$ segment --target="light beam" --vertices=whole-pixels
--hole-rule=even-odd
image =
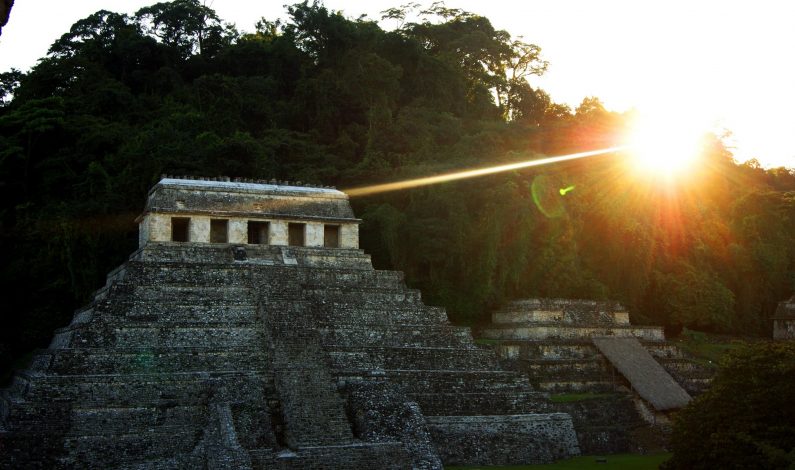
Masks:
[[[462,171],[395,182],[348,189],[342,191],[352,197],[363,196],[424,186],[486,175],[513,170],[556,163],[617,152],[622,150],[626,147],[621,146],[583,152],[566,155],[537,159],[520,162],[489,167]]]

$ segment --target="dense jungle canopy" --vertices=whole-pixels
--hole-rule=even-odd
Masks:
[[[197,0],[178,0],[146,7],[131,16],[102,10],[74,24],[27,74],[13,70],[0,74],[0,221],[3,315],[0,337],[0,370],[32,348],[46,346],[55,328],[67,325],[73,312],[137,246],[135,218],[142,209],[147,191],[162,173],[298,180],[343,188],[613,146],[633,116],[607,111],[597,98],[586,98],[575,110],[555,102],[531,80],[547,68],[540,48],[495,29],[486,17],[435,4],[413,21],[404,7],[384,12],[399,28],[388,32],[367,18],[350,19],[319,4],[306,2],[290,6],[286,20],[261,19],[253,33],[242,34]],[[378,267],[405,271],[408,284],[421,289],[427,302],[447,307],[452,321],[469,324],[485,321],[490,309],[507,299],[536,296],[615,299],[630,309],[634,322],[766,336],[775,304],[792,294],[795,268],[795,170],[762,168],[754,161],[738,165],[719,136],[705,136],[701,165],[677,181],[665,183],[630,172],[624,156],[611,155],[351,200],[363,221],[361,242]]]

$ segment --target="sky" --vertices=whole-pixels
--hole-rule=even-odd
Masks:
[[[531,78],[531,84],[547,91],[554,101],[575,107],[587,96],[597,96],[609,110],[621,112],[634,108],[660,122],[675,121],[688,126],[732,133],[727,139],[738,161],[756,158],[766,167],[786,166],[795,169],[795,27],[790,23],[795,16],[795,3],[787,0],[665,0],[522,0],[448,0],[445,4],[490,18],[493,25],[540,47],[550,66],[545,76]],[[26,71],[46,54],[48,47],[75,22],[100,9],[130,13],[156,0],[80,0],[73,2],[46,0],[17,0],[0,39],[0,72],[14,67]],[[235,24],[240,31],[252,31],[258,18],[288,18],[283,4],[292,0],[205,0],[224,20]],[[325,0],[324,5],[354,19],[365,13],[371,19],[380,19],[380,12],[410,0]],[[394,21],[380,23],[386,29],[395,27]]]

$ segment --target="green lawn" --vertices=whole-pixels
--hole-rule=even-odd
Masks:
[[[502,340],[497,339],[479,338],[475,338],[474,341],[475,344],[484,345],[494,345],[498,344],[502,342]]]
[[[724,356],[729,352],[742,346],[745,342],[744,340],[685,329],[678,337],[671,341],[688,354],[696,361],[706,366],[717,367]]]
[[[507,466],[480,466],[458,467],[453,466],[445,467],[447,469],[476,470],[480,469],[487,470],[582,470],[597,469],[602,470],[609,469],[632,470],[652,470],[657,469],[659,465],[671,457],[671,453],[662,453],[660,454],[641,455],[635,454],[621,454],[602,456],[582,456],[564,460],[551,464]]]

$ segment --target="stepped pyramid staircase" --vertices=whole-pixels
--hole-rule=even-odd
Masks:
[[[369,257],[357,249],[350,249],[160,242],[147,244],[112,274],[87,307],[77,311],[70,326],[58,330],[49,348],[37,352],[29,369],[16,375],[10,388],[0,392],[0,468],[289,468],[440,468],[442,463],[492,464],[548,461],[578,453],[578,443],[569,414],[554,412],[544,394],[533,389],[526,375],[501,369],[493,351],[475,346],[468,329],[449,325],[444,310],[423,305],[418,291],[405,288],[401,273],[373,270]]]
[[[689,399],[688,394],[696,395],[704,391],[711,379],[711,372],[689,359],[676,346],[666,342],[662,327],[631,325],[626,309],[614,302],[560,299],[528,299],[511,302],[492,314],[492,322],[476,332],[476,336],[489,342],[502,359],[503,367],[524,372],[536,388],[547,392],[564,394],[579,393],[592,394],[596,399],[558,405],[560,410],[570,413],[575,421],[583,453],[600,453],[623,452],[638,449],[639,445],[630,434],[652,423],[665,422],[665,411],[683,406]],[[632,392],[636,385],[645,392],[642,397]]]

